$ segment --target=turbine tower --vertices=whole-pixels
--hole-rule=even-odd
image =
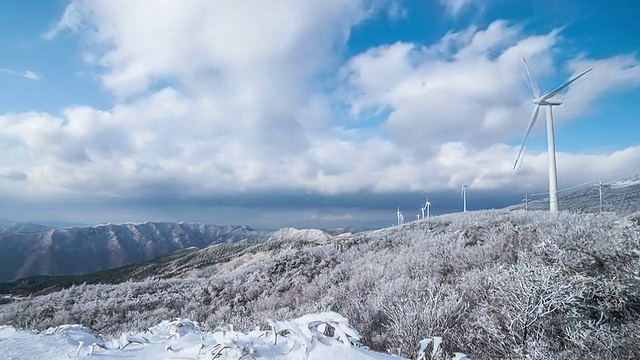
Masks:
[[[463,212],[467,212],[467,204],[466,193],[467,185],[465,184],[462,185],[462,190],[461,195],[463,199]]]
[[[523,60],[526,71],[526,77],[523,76],[534,97],[533,102],[536,105],[525,133],[524,138],[512,170],[515,170],[523,152],[527,140],[533,126],[537,120],[538,113],[541,106],[546,106],[546,125],[549,163],[549,208],[550,212],[558,212],[558,203],[557,192],[558,194],[556,159],[552,107],[562,105],[563,100],[554,100],[553,97],[566,88],[572,83],[593,69],[591,67],[560,86],[542,95],[538,86],[532,76],[526,61],[523,56]]]

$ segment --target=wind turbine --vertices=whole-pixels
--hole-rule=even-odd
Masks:
[[[430,202],[428,196],[427,198],[424,205],[421,207],[422,217],[424,220],[425,216],[425,209],[427,214],[426,217],[429,218],[430,216]]]
[[[462,185],[462,190],[461,195],[463,199],[463,212],[467,212],[467,204],[466,193],[467,185],[465,184]]]
[[[404,217],[398,206],[397,215],[397,225],[399,226],[404,224]]]
[[[557,175],[555,145],[554,134],[552,107],[562,105],[564,100],[553,100],[553,97],[566,88],[572,83],[593,69],[591,67],[560,86],[542,95],[536,82],[534,81],[525,58],[523,56],[523,60],[526,71],[526,77],[523,76],[534,97],[533,102],[536,105],[525,133],[524,138],[512,170],[515,170],[517,166],[524,149],[525,144],[533,126],[537,120],[538,113],[541,106],[546,106],[546,124],[549,165],[549,206],[550,212],[558,212],[557,183]]]

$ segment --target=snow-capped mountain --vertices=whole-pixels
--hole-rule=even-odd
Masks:
[[[2,225],[0,225],[0,234],[13,233],[26,233],[46,231],[51,229],[51,227],[39,224],[34,223],[30,223],[16,222],[18,223],[13,223]]]
[[[0,234],[0,280],[4,281],[34,275],[82,274],[116,267],[128,264],[150,260],[184,248],[193,247],[202,248],[212,244],[240,241],[245,239],[254,240],[265,240],[273,232],[253,229],[245,226],[220,226],[195,223],[145,222],[146,223],[106,224],[94,226],[61,228],[35,232],[16,232]]]
[[[325,231],[316,229],[298,229],[288,227],[290,228],[282,228],[276,231],[270,235],[269,240],[299,240],[316,243],[325,243],[334,236]]]

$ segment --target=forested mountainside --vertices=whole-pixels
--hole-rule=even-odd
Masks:
[[[272,231],[255,230],[244,226],[220,226],[195,223],[146,222],[137,224],[107,224],[94,226],[59,228],[36,232],[17,232],[0,234],[0,282],[33,275],[63,275],[83,274],[149,260],[168,254],[177,250],[192,247],[202,248],[214,243],[222,243],[249,240],[266,239]]]

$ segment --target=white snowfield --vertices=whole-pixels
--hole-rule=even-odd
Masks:
[[[308,315],[289,321],[269,322],[270,330],[257,330],[246,333],[236,332],[231,328],[219,328],[212,332],[203,332],[198,324],[186,319],[164,321],[145,332],[137,333],[124,333],[118,338],[104,341],[91,334],[89,330],[79,325],[66,325],[48,329],[42,332],[27,330],[18,330],[10,326],[0,326],[0,357],[5,360],[90,358],[107,359],[179,359],[262,360],[272,359],[285,360],[403,360],[401,357],[374,352],[358,345],[360,336],[348,323],[347,319],[336,313],[328,312]],[[421,359],[431,359],[439,350],[440,338],[422,340],[420,345]],[[455,354],[455,360],[467,359],[463,354]],[[426,347],[432,342],[431,350],[425,354]]]

